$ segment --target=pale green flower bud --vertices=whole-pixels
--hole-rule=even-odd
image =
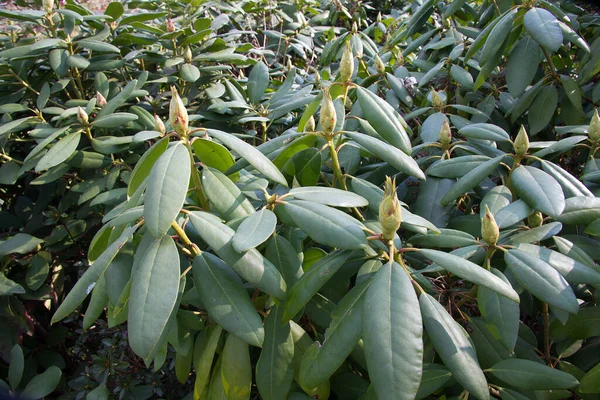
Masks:
[[[515,139],[513,146],[516,156],[522,157],[526,154],[529,148],[529,142],[528,135],[523,125],[521,125],[520,129],[516,138]]]
[[[189,123],[188,114],[186,109],[180,97],[179,96],[175,86],[171,86],[171,90],[172,98],[170,104],[170,109],[169,120],[173,128],[178,134],[183,136],[187,136]]]
[[[352,24],[352,33],[355,34],[358,32],[358,27],[356,22],[355,20]]]
[[[337,120],[336,112],[333,101],[329,92],[327,89],[324,89],[322,103],[321,102],[320,120],[321,128],[324,134],[327,136],[331,135],[334,131]]]
[[[443,102],[437,91],[433,90],[432,91],[431,98],[433,107],[437,109],[441,109],[443,106]]]
[[[186,46],[184,53],[184,59],[186,63],[191,63],[193,59],[193,55],[190,46]]]
[[[543,222],[543,217],[541,212],[537,211],[536,211],[528,217],[528,224],[530,228],[533,228],[541,226]]]
[[[168,18],[166,24],[166,28],[167,32],[173,32],[176,30],[174,22],[171,18]]]
[[[381,75],[385,74],[385,65],[376,53],[375,58],[375,64],[376,70],[379,75]]]
[[[314,132],[316,128],[316,125],[314,117],[311,115],[306,124],[304,130],[304,132]]]
[[[400,227],[402,220],[402,212],[400,203],[397,197],[396,190],[395,177],[393,181],[390,177],[386,177],[386,179],[383,198],[379,208],[379,221],[381,225],[383,238],[387,240],[393,240],[395,234]]]
[[[485,208],[485,214],[482,220],[482,225],[481,229],[482,235],[483,240],[489,245],[495,245],[499,237],[499,228],[496,222],[486,203]]]
[[[352,47],[349,41],[347,41],[342,56],[340,63],[340,74],[342,82],[349,82],[353,74],[354,68],[354,58],[353,54]]]
[[[89,121],[88,115],[86,111],[83,108],[79,107],[78,106],[77,117],[78,121],[82,124],[84,125],[88,125]]]
[[[600,143],[600,118],[598,113],[598,109],[595,109],[594,114],[592,117],[588,130],[588,135],[590,139],[593,143]]]
[[[54,5],[54,0],[42,0],[42,6],[45,12],[47,13],[51,13],[53,9]]]
[[[157,131],[161,133],[161,135],[164,135],[166,133],[166,129],[164,124],[163,122],[157,114],[154,114],[155,127],[155,131]]]
[[[444,119],[440,132],[439,141],[443,148],[447,149],[451,143],[452,139],[452,135],[450,126],[449,125],[448,120]]]

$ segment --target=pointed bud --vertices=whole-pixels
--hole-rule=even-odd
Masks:
[[[166,24],[166,28],[167,32],[173,32],[176,30],[174,22],[171,18],[168,18]]]
[[[393,180],[388,176],[385,181],[384,194],[379,209],[379,221],[381,225],[383,238],[387,240],[392,240],[395,234],[400,227],[402,220],[402,214],[400,202],[397,197],[395,179]]]
[[[83,108],[79,107],[78,106],[77,118],[79,122],[83,125],[87,125],[89,121],[88,115],[86,111]]]
[[[376,53],[375,58],[375,64],[376,70],[379,75],[381,75],[385,74],[385,65]]]
[[[350,81],[354,71],[354,58],[353,54],[352,47],[349,41],[347,41],[341,58],[340,65],[340,74],[342,82],[348,82]]]
[[[536,211],[528,217],[528,224],[530,228],[535,228],[541,226],[543,223],[543,217],[541,213],[542,212]]]
[[[404,65],[404,58],[402,52],[401,53],[400,49],[396,49],[395,54],[396,59],[396,63],[400,66]]]
[[[324,89],[322,103],[321,102],[320,121],[321,129],[326,136],[330,136],[334,131],[337,120],[337,116],[333,101],[330,94],[328,89]]]
[[[520,129],[516,138],[513,144],[514,151],[517,156],[522,158],[527,152],[529,147],[529,142],[528,135],[523,125],[521,125]]]
[[[376,18],[377,23],[381,23],[382,21],[382,16],[380,11],[377,16],[377,20]]]
[[[287,58],[286,67],[288,71],[291,71],[292,70],[294,66],[291,60],[291,57],[289,57]]]
[[[448,120],[444,119],[440,132],[440,134],[439,141],[443,148],[447,149],[451,143],[452,139],[452,135],[450,126],[449,125]]]
[[[54,0],[42,0],[42,6],[45,12],[49,14],[50,13],[52,12],[54,5]]]
[[[318,85],[321,81],[321,76],[318,71],[314,73],[315,83]]]
[[[432,104],[434,108],[438,109],[443,107],[443,103],[441,98],[437,91],[433,90],[432,90],[431,94]]]
[[[483,240],[489,245],[495,245],[499,237],[499,228],[495,220],[486,203],[485,208],[485,214],[482,220],[482,225],[481,229],[482,235]]]
[[[190,46],[188,46],[190,45],[186,46],[184,53],[184,59],[186,63],[191,63],[193,59],[193,55]]]
[[[352,24],[352,33],[355,34],[358,32],[358,27],[356,22],[355,20]]]
[[[600,143],[600,118],[598,113],[598,109],[595,109],[594,114],[592,117],[588,130],[588,135],[591,141],[596,144]]]
[[[100,107],[103,107],[107,102],[104,96],[99,92],[97,92],[96,99],[96,105]]]
[[[316,125],[314,117],[311,115],[306,124],[304,130],[304,132],[314,132],[316,128]]]
[[[183,136],[187,136],[188,132],[188,127],[189,123],[188,114],[186,109],[180,97],[179,96],[175,86],[171,86],[171,92],[172,98],[170,104],[170,109],[169,120],[173,128],[178,134]]]
[[[163,122],[157,114],[154,114],[155,127],[155,131],[157,131],[161,133],[161,135],[164,135],[166,133],[166,129],[164,124]]]

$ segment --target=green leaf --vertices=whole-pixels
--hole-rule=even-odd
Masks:
[[[489,157],[481,155],[471,155],[467,156],[462,156],[444,160],[436,160],[426,171],[427,175],[442,178],[460,178],[490,159]]]
[[[250,354],[248,344],[234,335],[228,335],[223,350],[221,358],[221,377],[224,391],[228,400],[246,400],[250,398],[252,382],[252,370]]]
[[[2,256],[15,253],[20,254],[25,254],[30,252],[34,250],[40,244],[44,242],[44,241],[28,234],[24,233],[17,233],[16,235],[7,240],[0,242],[0,256]]]
[[[592,221],[600,218],[600,198],[584,196],[566,198],[564,210],[556,219],[564,224],[577,225],[585,225]]]
[[[585,196],[594,197],[594,195],[583,183],[561,167],[547,160],[542,160],[541,163],[543,170],[556,179],[561,186],[566,197]]]
[[[269,71],[267,66],[262,61],[258,61],[253,67],[248,78],[247,90],[250,102],[254,104],[259,104],[262,96],[264,95],[269,85]]]
[[[193,270],[196,287],[204,305],[213,319],[226,330],[251,345],[258,347],[263,346],[264,332],[261,320],[244,287],[239,283],[229,277],[218,264],[222,262],[217,257],[207,252],[204,252],[194,258]]]
[[[387,162],[399,171],[404,173],[424,180],[426,179],[424,174],[414,159],[403,152],[375,138],[356,132],[346,132],[345,135],[351,138],[375,156]]]
[[[204,330],[199,333],[195,343],[193,362],[196,373],[196,379],[194,385],[194,398],[203,399],[202,394],[206,395],[209,380],[214,358],[222,331],[221,326],[217,325],[209,332],[208,339],[203,342],[200,339],[204,333]]]
[[[529,205],[522,200],[519,199],[500,209],[495,215],[496,222],[500,229],[506,228],[511,226],[521,221],[531,215],[534,211]]]
[[[263,348],[256,366],[256,383],[261,397],[266,400],[276,400],[285,399],[290,389],[294,374],[293,369],[294,343],[289,322],[284,323],[282,319],[282,308],[277,306],[271,310],[265,321],[265,338]]]
[[[531,136],[535,135],[544,129],[550,122],[555,113],[558,102],[558,92],[553,85],[549,85],[542,88],[536,96],[531,105],[528,116],[528,120],[530,128],[529,133]]]
[[[223,173],[224,173],[234,165],[234,159],[230,152],[222,145],[211,140],[200,138],[196,138],[192,143],[192,148],[193,146],[195,156],[205,165],[213,168]],[[235,183],[239,177],[239,173],[235,173],[230,176]]]
[[[544,390],[569,389],[576,386],[580,383],[570,374],[534,361],[519,359],[507,359],[496,364],[488,370],[493,375],[497,378],[519,389],[530,390]]]
[[[315,186],[310,187],[299,187],[291,189],[288,193],[297,199],[310,201],[336,207],[361,207],[366,206],[369,204],[367,200],[361,196],[353,193],[338,189],[329,187]]]
[[[132,282],[129,301],[128,330],[129,344],[134,352],[148,362],[150,355],[154,353],[177,300],[179,284],[179,257],[176,245],[171,237],[167,236],[157,239],[151,234],[146,233],[143,237],[141,242],[136,251],[132,271]]]
[[[428,232],[424,234],[417,234],[409,238],[408,241],[415,246],[450,248],[461,247],[473,245],[479,242],[471,235],[469,233],[457,230],[440,228],[438,232]]]
[[[161,155],[167,150],[169,142],[167,138],[163,138],[157,142],[143,154],[136,164],[130,176],[127,194],[130,198],[149,175],[154,165]]]
[[[589,394],[600,393],[600,362],[595,367],[588,371],[583,377],[577,390],[582,393]]]
[[[21,394],[23,398],[39,399],[52,393],[59,384],[62,374],[61,370],[55,366],[50,366],[44,373],[37,375],[31,379]]]
[[[444,206],[467,192],[479,184],[497,168],[506,155],[502,155],[489,160],[472,170],[458,180],[442,198],[440,204]]]
[[[466,137],[475,139],[490,140],[501,142],[506,142],[510,141],[510,137],[506,131],[500,127],[496,125],[485,123],[477,123],[473,124],[470,124],[462,128],[458,132],[459,134]]]
[[[480,65],[483,66],[495,57],[498,52],[503,50],[505,40],[510,33],[519,8],[513,8],[510,12],[505,15],[498,21],[490,32],[488,37],[481,51],[481,54],[479,60]]]
[[[354,252],[347,250],[337,250],[320,259],[306,272],[302,276],[291,288],[283,307],[282,320],[287,322],[295,316],[321,288],[339,269],[351,256]]]
[[[66,317],[79,306],[91,291],[97,282],[104,273],[121,248],[129,241],[134,233],[137,229],[139,225],[135,225],[124,230],[120,236],[109,246],[104,251],[94,262],[91,266],[77,282],[63,301],[53,316],[51,323],[55,323]]]
[[[144,211],[145,225],[155,238],[161,238],[168,230],[182,207],[186,196],[190,178],[191,170],[190,158],[187,150],[182,143],[177,143],[162,154],[153,166],[148,178],[148,183],[144,200]]]
[[[274,233],[277,222],[277,218],[275,214],[268,209],[263,209],[249,216],[241,223],[232,239],[233,248],[238,252],[244,252],[257,247],[268,239]]]
[[[551,222],[538,227],[529,229],[521,230],[520,232],[510,236],[509,235],[505,241],[503,237],[500,241],[504,244],[531,243],[534,242],[539,242],[548,239],[553,236],[559,233],[562,228],[562,224],[559,222]]]
[[[519,249],[534,254],[540,259],[546,262],[560,273],[569,282],[575,284],[600,284],[600,273],[587,265],[562,254],[544,247],[522,243],[515,246]]]
[[[274,234],[267,243],[266,256],[277,268],[281,273],[287,284],[290,287],[297,282],[303,274],[303,271],[299,256],[297,251],[292,244],[281,235]]]
[[[110,392],[104,384],[101,384],[94,389],[89,392],[86,396],[86,400],[108,400]]]
[[[444,121],[449,122],[445,114],[440,112],[436,112],[427,117],[423,123],[420,132],[420,136],[424,143],[438,142],[439,140],[440,132]]]
[[[40,160],[35,167],[35,171],[38,172],[44,171],[60,164],[70,157],[77,148],[79,144],[81,133],[79,132],[75,132],[66,136],[57,142]]]
[[[562,31],[555,16],[550,12],[541,8],[533,7],[526,13],[523,20],[525,28],[534,40],[541,46],[550,52],[555,52],[561,47],[563,39]]]
[[[213,207],[219,214],[227,220],[230,220],[251,215],[255,212],[254,207],[236,185],[225,175],[219,171],[209,167],[205,167],[202,172],[202,183],[206,196],[210,200]]]
[[[361,87],[357,87],[357,94],[358,102],[365,117],[371,126],[389,143],[409,156],[411,152],[411,143],[405,128],[404,127],[405,123],[401,116],[395,111],[391,105],[370,91]]]
[[[520,312],[518,303],[511,300],[504,296],[499,295],[495,291],[491,290],[484,286],[479,286],[477,290],[478,307],[485,320],[488,329],[495,338],[503,344],[505,348],[512,352],[515,346],[518,337]],[[492,267],[491,272],[507,284],[509,284],[509,282],[502,272]]]
[[[557,181],[545,172],[533,167],[521,165],[514,170],[511,175],[512,185],[518,196],[535,209],[554,218],[558,217],[563,211],[565,207],[565,199],[561,187]]]
[[[577,299],[567,281],[552,267],[532,254],[518,249],[511,249],[504,253],[504,259],[509,269],[521,284],[531,292],[535,296],[541,300],[557,308],[573,313],[577,313],[579,306]]]
[[[116,20],[123,15],[124,11],[124,7],[123,6],[120,2],[114,1],[113,0],[106,8],[104,12],[104,14],[110,16],[114,20]]]
[[[287,183],[284,176],[282,174],[265,155],[249,144],[228,133],[212,129],[207,129],[208,134],[216,138],[226,146],[233,150],[250,163],[255,168],[269,179],[275,182],[287,187]]]
[[[362,229],[362,224],[351,216],[339,210],[320,204],[302,200],[289,201],[275,207],[276,214],[282,218],[281,214],[285,214],[290,219],[292,223],[301,229],[315,241],[321,244],[347,249],[356,249],[363,248],[366,244],[366,237]]]
[[[325,339],[321,345],[317,341],[304,353],[299,374],[300,383],[302,387],[315,388],[328,380],[343,363],[355,347],[363,332],[363,310],[364,296],[371,282],[365,281],[348,292],[339,303],[332,315],[332,320],[324,335]]]
[[[364,307],[364,321],[363,334],[369,374],[379,399],[415,399],[421,379],[423,363],[423,327],[416,294],[409,277],[398,263],[387,263],[376,273],[366,295]]]
[[[17,389],[20,383],[23,374],[24,366],[24,357],[23,352],[19,344],[15,344],[12,348],[10,352],[9,366],[8,373],[8,380],[13,390]]]
[[[184,64],[180,66],[180,74],[181,78],[187,82],[193,83],[197,81],[200,77],[200,70],[196,66],[192,64],[184,63]]]
[[[476,353],[464,330],[447,312],[443,306],[427,293],[421,293],[419,300],[424,325],[428,335],[436,351],[444,363],[452,373],[453,378],[474,396],[481,400],[489,400],[489,393],[486,379],[477,361]]]
[[[538,69],[540,63],[543,58],[543,54],[538,44],[529,36],[524,36],[517,44],[511,52],[508,58],[506,69],[506,81],[507,87],[511,95],[515,97],[520,96],[531,83]]]
[[[129,122],[133,121],[138,120],[138,116],[134,114],[123,112],[117,112],[97,118],[90,124],[94,127],[101,128],[113,128],[118,127],[124,125]]]
[[[425,249],[419,249],[420,253],[453,274],[474,283],[488,288],[500,294],[517,303],[520,301],[518,295],[511,286],[500,278],[474,263],[456,255],[435,250]]]
[[[423,364],[423,372],[420,384],[419,389],[416,395],[416,400],[422,399],[434,393],[446,383],[451,378],[451,373],[444,367],[438,364]]]
[[[211,214],[204,212],[189,212],[190,221],[195,229],[201,237],[219,257],[223,259],[235,272],[249,282],[263,291],[275,297],[280,298],[285,297],[286,288],[286,284],[280,273],[274,265],[263,257],[257,250],[253,249],[243,253],[239,253],[234,250],[231,242],[234,235],[235,231],[226,225],[222,224],[219,218]]]
[[[315,148],[307,148],[296,153],[286,161],[282,168],[283,173],[292,183],[294,179],[302,186],[313,186],[318,183],[320,176],[322,160],[321,152]]]

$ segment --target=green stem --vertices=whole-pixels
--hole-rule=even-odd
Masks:
[[[327,142],[330,151],[330,155],[332,159],[332,164],[334,175],[333,184],[334,188],[336,180],[339,181],[344,190],[347,190],[346,186],[345,181],[342,175],[341,168],[335,146],[333,142],[333,138],[328,138]]]
[[[556,72],[556,68],[552,60],[551,56],[548,52],[547,50],[542,47],[541,46],[544,55],[549,65],[551,72],[552,77],[555,81],[559,82],[560,80]]]
[[[188,150],[190,157],[191,168],[192,178],[197,195],[201,206],[204,210],[209,211],[209,203],[204,193],[199,174],[198,169],[195,167],[194,162],[193,154],[190,141],[187,137],[183,140]]]
[[[544,303],[543,307],[544,329],[544,353],[547,365],[551,365],[550,344],[549,319],[549,307],[547,303]]]
[[[176,221],[173,221],[171,225],[177,234],[180,240],[181,240],[194,256],[201,254],[201,251],[194,244],[189,238],[183,229],[179,225]]]

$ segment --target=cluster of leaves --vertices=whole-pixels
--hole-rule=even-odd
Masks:
[[[52,346],[42,333],[62,326],[62,347],[68,330],[117,328],[114,338],[106,331],[104,346],[122,348],[124,333],[131,351],[153,371],[174,371],[177,380],[192,387],[189,399],[417,399],[441,397],[522,399],[597,398],[600,394],[600,332],[598,296],[600,285],[600,164],[596,157],[600,144],[600,17],[571,4],[544,0],[416,1],[371,19],[360,3],[297,1],[128,1],[129,13],[116,1],[98,15],[71,0],[60,6],[44,0],[41,10],[0,12],[15,23],[7,25],[0,58],[1,227],[6,236],[0,244],[0,348],[9,364],[0,390],[41,398],[55,389],[75,398],[143,397],[167,395],[145,380],[109,379],[140,369],[103,348],[97,351],[95,367],[60,382],[67,365],[59,354],[36,363],[34,349],[23,351],[19,342]],[[30,380],[21,378],[27,360]]]

